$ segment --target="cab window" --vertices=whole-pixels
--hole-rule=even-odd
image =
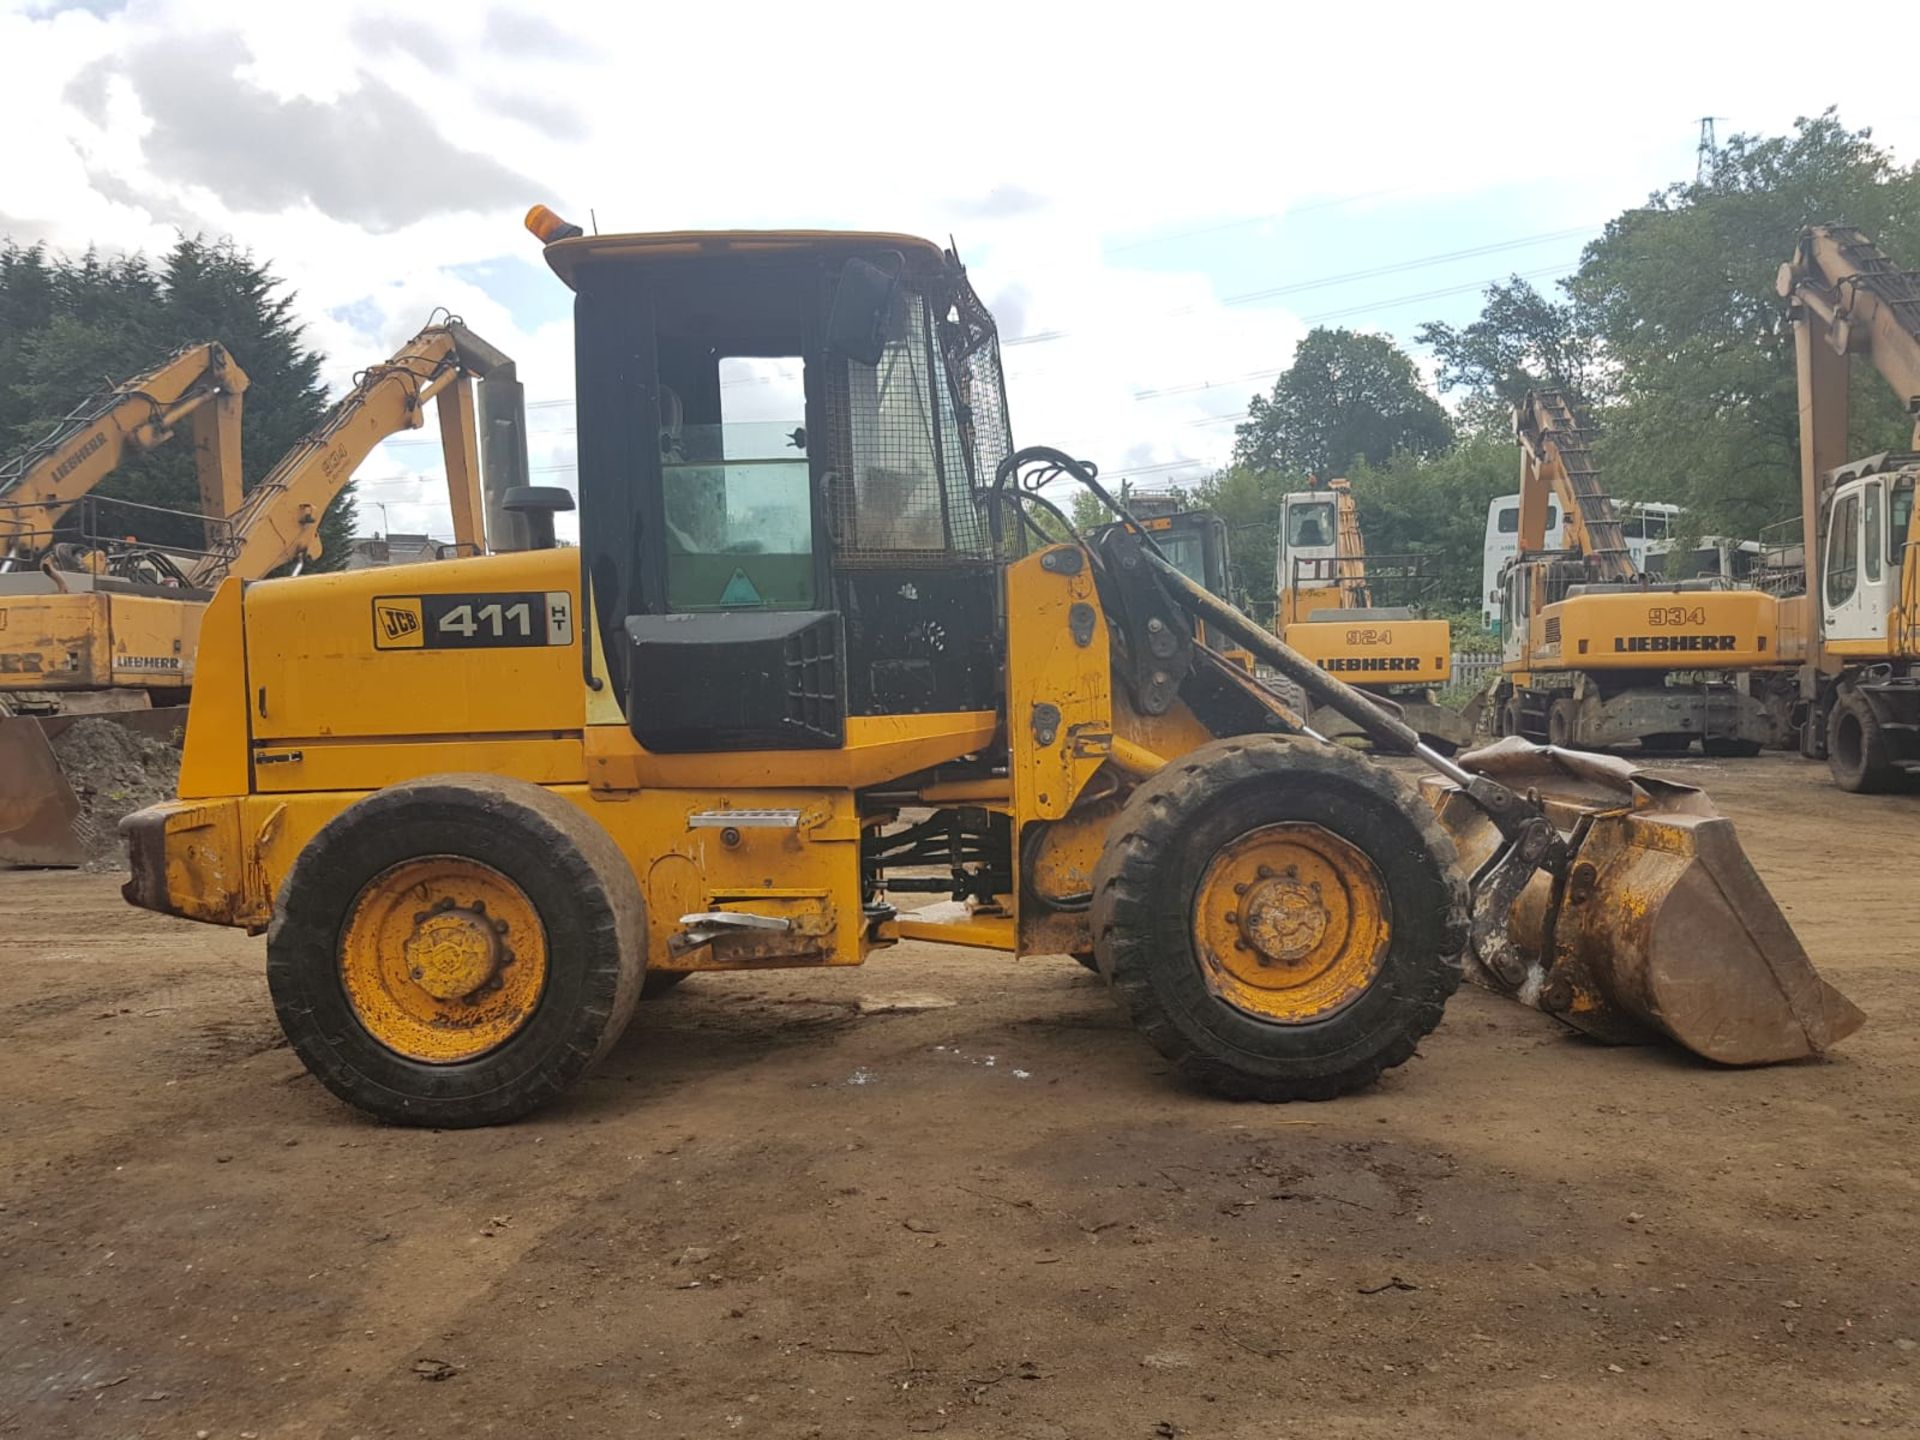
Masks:
[[[1862,555],[1866,580],[1870,583],[1879,581],[1882,573],[1882,522],[1883,486],[1877,481],[1868,485],[1864,493],[1864,536],[1862,544]]]
[[[1287,542],[1290,547],[1321,547],[1334,545],[1333,508],[1329,502],[1315,502],[1291,507],[1288,512],[1288,529]]]
[[[1911,523],[1915,493],[1910,484],[1894,488],[1889,499],[1889,519],[1886,554],[1888,564],[1897,570],[1902,563],[1902,553]]]
[[[1519,528],[1518,507],[1503,507],[1497,511],[1496,520],[1497,533],[1505,535],[1516,534]]]
[[[692,423],[684,397],[672,386],[662,387],[660,428],[665,517],[668,606],[675,611],[813,608],[815,603],[810,475],[799,357],[745,359],[729,356],[718,361],[718,422]],[[782,389],[791,396],[791,413],[771,418]]]
[[[1858,518],[1859,497],[1856,491],[1845,496],[1835,504],[1829,537],[1825,593],[1828,606],[1840,606],[1854,595],[1858,579]]]

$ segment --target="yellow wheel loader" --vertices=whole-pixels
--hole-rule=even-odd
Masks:
[[[797,231],[587,236],[540,208],[528,220],[576,297],[580,546],[549,549],[565,491],[519,490],[533,549],[422,566],[222,585],[206,614],[178,799],[128,817],[132,903],[265,934],[271,998],[294,1052],[336,1096],[391,1122],[463,1127],[513,1120],[567,1090],[616,1041],[646,989],[692,972],[851,965],[900,940],[935,941],[1016,955],[1090,954],[1136,1026],[1184,1078],[1223,1094],[1267,1100],[1322,1099],[1365,1085],[1411,1056],[1470,963],[1613,1039],[1666,1033],[1714,1058],[1742,1063],[1818,1054],[1859,1019],[1817,976],[1729,831],[1695,791],[1632,775],[1566,774],[1530,746],[1502,755],[1500,778],[1425,750],[1411,731],[1182,574],[1139,528],[1057,543],[1039,523],[1051,478],[1083,484],[1125,520],[1091,466],[1052,449],[1012,449],[994,326],[952,253],[908,236]],[[1373,760],[1317,741],[1270,691],[1193,636],[1199,620],[1361,724],[1377,747],[1421,756],[1441,776],[1425,797]],[[772,422],[778,376],[797,376]]]

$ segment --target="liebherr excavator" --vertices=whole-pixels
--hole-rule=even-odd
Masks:
[[[188,359],[200,357],[197,380],[158,387],[151,376],[121,387],[17,462],[11,562],[19,568],[0,576],[0,715],[0,789],[0,865],[74,865],[84,858],[72,828],[79,807],[48,742],[76,718],[95,714],[171,734],[184,722],[183,704],[194,681],[196,647],[206,603],[225,577],[254,581],[289,563],[318,558],[318,521],[381,440],[424,423],[427,401],[437,402],[457,550],[477,554],[485,542],[472,380],[483,377],[501,391],[490,443],[503,456],[502,427],[524,448],[512,362],[454,320],[426,328],[386,361],[359,374],[352,390],[242,499],[239,462],[241,371],[219,345],[198,346],[174,356],[156,376],[189,377]],[[78,485],[97,485],[130,448],[151,448],[188,416],[193,422],[203,503],[226,507],[205,516],[206,547],[191,551],[83,528],[69,540],[55,526],[79,499]],[[121,527],[153,514],[151,507],[118,506]],[[506,473],[524,478],[524,454]]]
[[[1447,620],[1423,616],[1413,604],[1390,603],[1384,587],[1395,583],[1409,590],[1420,582],[1420,556],[1370,556],[1349,482],[1334,477],[1324,487],[1287,494],[1283,499],[1276,558],[1276,629],[1286,644],[1363,692],[1378,697],[1432,745],[1450,754],[1469,741],[1470,729],[1457,713],[1437,703],[1434,692],[1452,678],[1452,639]],[[1312,727],[1330,737],[1362,734],[1331,708],[1309,709]]]
[[[0,574],[33,568],[61,540],[60,525],[78,503],[131,455],[148,452],[169,441],[184,423],[193,437],[203,514],[215,518],[229,514],[240,502],[242,488],[239,443],[243,398],[250,381],[228,350],[216,343],[205,342],[181,347],[159,365],[77,405],[49,435],[0,464]]]
[[[528,217],[553,271],[575,292],[582,543],[386,570],[223,584],[206,615],[178,798],[127,818],[131,903],[266,934],[268,988],[292,1049],[331,1092],[378,1117],[417,1125],[478,1126],[522,1116],[575,1084],[623,1031],[649,980],[692,972],[849,965],[904,939],[1012,954],[1090,954],[1133,1023],[1184,1078],[1223,1094],[1265,1100],[1330,1098],[1410,1058],[1471,963],[1579,1027],[1617,1039],[1664,1034],[1720,1062],[1747,1064],[1816,1055],[1859,1024],[1858,1012],[1820,980],[1724,821],[1692,787],[1513,741],[1456,762],[1179,570],[1136,523],[1090,543],[1046,496],[1050,479],[1078,484],[1127,521],[1092,465],[1052,448],[1012,448],[994,324],[952,252],[908,235],[800,231],[586,235],[540,206]],[[1371,759],[1314,738],[1275,695],[1193,635],[1198,619],[1360,726],[1379,749],[1417,756],[1438,773],[1423,797]],[[736,415],[720,367],[734,356],[779,358],[805,376],[792,411],[776,425]]]
[[[1769,707],[1756,672],[1784,672],[1775,597],[1716,579],[1657,581],[1636,570],[1610,496],[1601,486],[1591,447],[1591,432],[1569,396],[1559,391],[1535,391],[1515,410],[1515,428],[1522,454],[1519,546],[1501,574],[1503,675],[1491,694],[1500,732],[1563,746],[1599,748],[1635,742],[1653,753],[1684,750],[1697,738],[1708,754],[1747,755],[1784,738],[1783,716]],[[1563,551],[1543,550],[1550,496],[1565,516]]]
[[[1796,344],[1800,409],[1801,489],[1805,595],[1792,604],[1807,644],[1799,687],[1807,712],[1801,729],[1803,754],[1827,759],[1834,781],[1856,793],[1889,790],[1920,773],[1920,522],[1914,502],[1920,471],[1920,276],[1899,269],[1860,231],[1844,227],[1818,227],[1807,230],[1779,275],[1778,290],[1788,300]],[[1866,356],[1917,420],[1912,450],[1847,460],[1850,356]]]

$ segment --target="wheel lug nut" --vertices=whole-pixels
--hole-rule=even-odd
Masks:
[[[1247,892],[1249,888],[1245,883],[1238,883],[1233,886],[1233,890],[1236,896],[1244,896]]]
[[[423,980],[423,970],[417,967],[410,970],[410,978],[415,981]]]
[[[1262,879],[1267,879],[1272,878],[1275,872],[1271,866],[1266,865],[1262,865],[1258,867],[1257,875]]]
[[[507,920],[496,918],[493,922],[494,929],[501,934],[505,934],[509,928]]]
[[[1231,924],[1238,924],[1240,918],[1237,912],[1227,912],[1225,919],[1226,923]]]

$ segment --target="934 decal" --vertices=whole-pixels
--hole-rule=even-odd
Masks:
[[[567,592],[487,592],[375,597],[371,606],[375,649],[451,649],[564,646],[574,639],[570,596]]]

